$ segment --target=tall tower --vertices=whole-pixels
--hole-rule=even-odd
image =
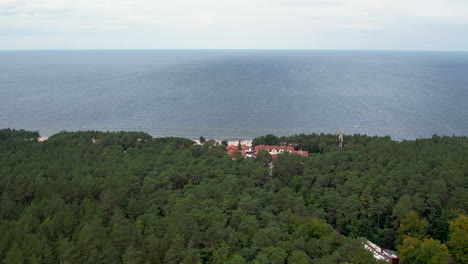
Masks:
[[[343,129],[340,129],[339,138],[339,147],[341,151],[343,148]]]

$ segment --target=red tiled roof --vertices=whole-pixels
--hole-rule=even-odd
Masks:
[[[230,156],[234,156],[236,153],[240,153],[241,155],[245,157],[248,154],[246,153],[249,149],[249,147],[247,146],[241,146],[241,150],[238,149],[238,146],[230,145],[231,146],[227,146],[226,149],[228,153]]]
[[[238,146],[230,145],[231,146],[228,146],[225,148],[229,151],[230,150],[238,150]],[[247,150],[250,148],[247,146],[243,146],[245,145],[241,146],[241,150]]]
[[[294,154],[298,154],[304,156],[304,157],[308,157],[308,151],[298,150],[300,151],[293,151]]]

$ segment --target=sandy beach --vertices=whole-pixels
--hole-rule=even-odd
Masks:
[[[249,147],[252,145],[252,140],[240,140],[242,146],[243,145]],[[237,146],[239,142],[239,140],[232,140],[228,141],[228,146]],[[201,144],[199,140],[192,140],[196,143],[195,144],[201,145]],[[218,143],[221,144],[222,141],[220,140],[214,140]]]

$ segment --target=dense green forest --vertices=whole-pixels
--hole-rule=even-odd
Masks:
[[[468,204],[468,137],[435,137],[397,143],[388,137],[372,137],[361,135],[346,136],[343,152],[337,148],[337,135],[298,135],[287,137],[266,136],[254,139],[254,144],[293,144],[312,153],[309,157],[285,153],[277,156],[270,171],[271,156],[264,152],[256,159],[231,158],[226,154],[224,146],[208,140],[201,147],[184,138],[153,138],[144,132],[62,132],[52,136],[46,142],[37,142],[38,132],[2,129],[0,135],[0,263],[336,263],[378,263],[362,244],[366,238],[384,247],[398,250],[402,263],[446,263],[450,257],[457,263],[468,263],[468,219],[466,215]]]

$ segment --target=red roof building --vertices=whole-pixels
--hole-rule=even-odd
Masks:
[[[243,157],[245,157],[250,154],[252,154],[253,150],[249,147],[244,145],[241,146],[241,150],[240,151],[238,146],[231,145],[226,147],[227,153],[232,157],[236,155],[236,153],[240,153]]]

